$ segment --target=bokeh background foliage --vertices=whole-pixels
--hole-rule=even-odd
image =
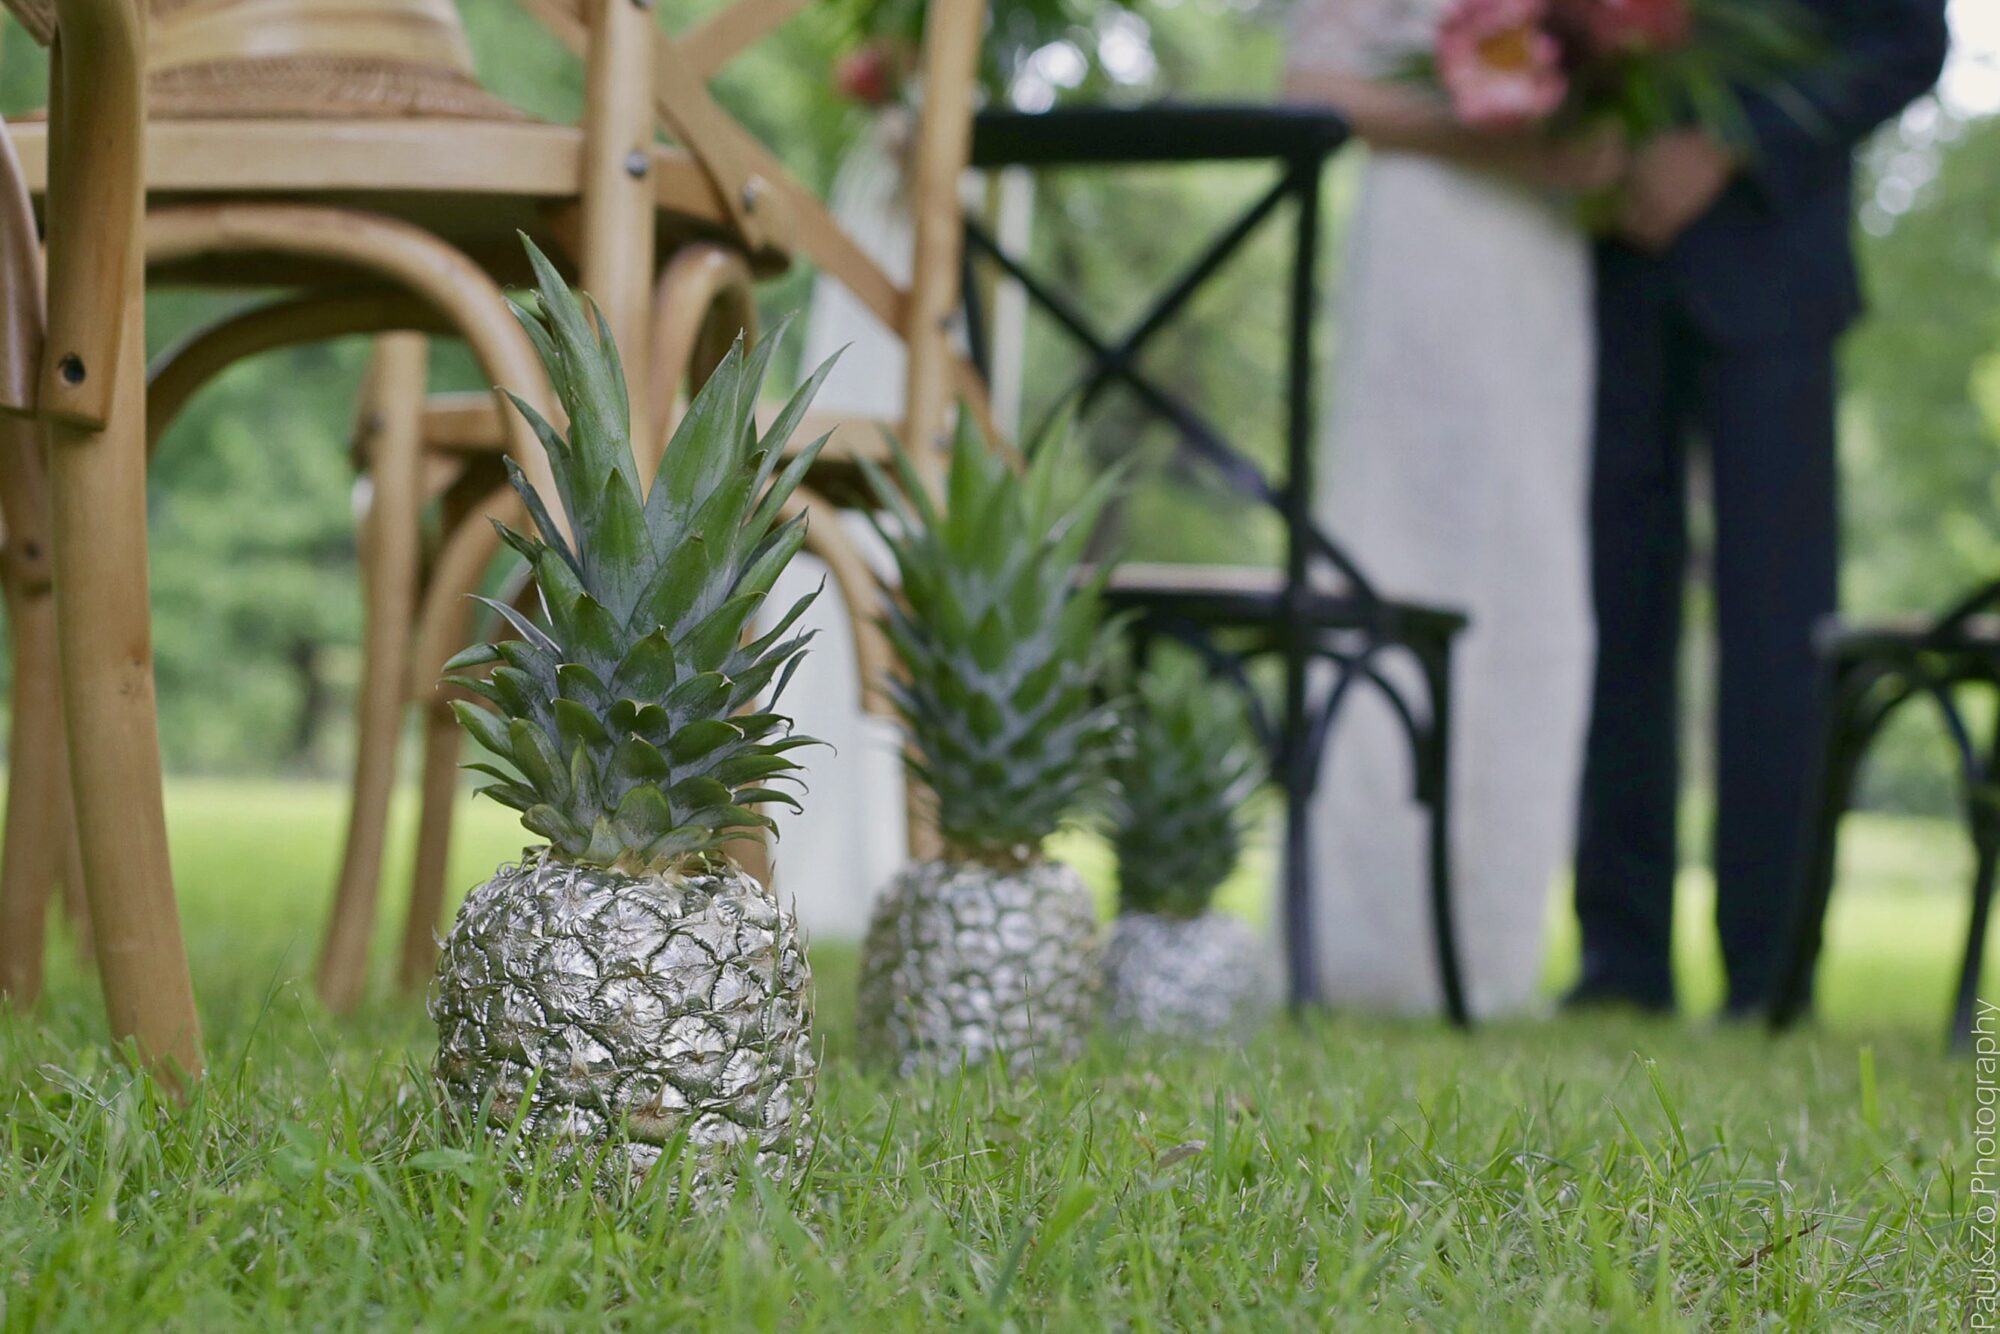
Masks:
[[[344,767],[360,627],[347,434],[366,345],[352,340],[270,354],[234,369],[194,401],[166,438],[156,464],[152,516],[163,739],[169,766],[181,772],[336,774]],[[1847,344],[1845,468],[1848,605],[1866,611],[1930,607],[2000,570],[2000,116],[1934,102],[1916,108],[1869,151],[1861,235],[1875,315]],[[1028,109],[1063,100],[1139,101],[1161,95],[1257,101],[1272,94],[1283,57],[1280,0],[1144,0],[1135,7],[1038,0],[997,31],[987,83]],[[1264,186],[1261,169],[1044,174],[1037,185],[1035,261],[1112,329],[1140,313],[1149,292]],[[1283,228],[1266,231],[1147,353],[1149,369],[1180,385],[1257,458],[1274,465],[1281,445]],[[838,96],[829,71],[860,26],[893,20],[894,4],[844,1],[815,6],[724,74],[720,97],[810,184],[824,191],[867,114]],[[1117,537],[1135,558],[1208,559],[1277,554],[1277,527],[1171,456],[1171,439],[1110,390],[1089,431],[1098,458],[1137,450],[1150,464],[1116,521]],[[509,0],[459,0],[483,79],[535,115],[569,120],[582,108],[581,68]],[[1870,805],[1943,812],[1954,799],[1931,724],[1915,716],[1894,735],[1867,782]],[[15,115],[43,101],[44,57],[9,19],[0,37],[0,114]],[[1073,350],[1057,335],[1029,339],[1024,419],[1031,421],[1073,377]],[[153,351],[249,294],[169,293],[152,302],[148,334]],[[432,360],[437,388],[476,388],[480,377],[460,348],[444,346]],[[1329,239],[1336,242],[1359,155],[1347,155],[1329,181]],[[812,275],[802,269],[763,290],[770,314],[804,306]],[[709,6],[664,0],[664,22],[683,28]],[[1705,710],[1694,709],[1688,725],[1698,756]],[[1691,596],[1700,623],[1706,602],[1698,585]]]

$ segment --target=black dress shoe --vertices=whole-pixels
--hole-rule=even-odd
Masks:
[[[1676,1009],[1671,991],[1617,984],[1605,979],[1586,976],[1564,995],[1560,1003],[1563,1011],[1572,1012],[1625,1010],[1656,1016],[1671,1015]]]

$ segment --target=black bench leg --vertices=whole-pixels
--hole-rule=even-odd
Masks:
[[[1311,907],[1311,859],[1310,814],[1311,786],[1294,775],[1283,784],[1286,804],[1283,858],[1284,915],[1290,1007],[1296,1012],[1320,1000]]]
[[[1429,894],[1435,958],[1447,1016],[1453,1025],[1463,1028],[1471,1024],[1458,948],[1454,913],[1451,832],[1451,791],[1450,740],[1452,721],[1451,655],[1449,641],[1422,647],[1418,653],[1430,698],[1430,725],[1418,748],[1418,789],[1429,815]]]
[[[1313,932],[1311,841],[1312,796],[1316,786],[1318,757],[1309,745],[1310,717],[1308,698],[1309,645],[1304,633],[1293,624],[1283,637],[1285,676],[1282,729],[1273,741],[1273,763],[1283,789],[1285,808],[1282,854],[1282,910],[1285,935],[1289,1010],[1296,1016],[1322,999]]]

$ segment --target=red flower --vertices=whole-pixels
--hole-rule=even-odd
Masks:
[[[1547,30],[1548,0],[1460,0],[1446,15],[1437,36],[1436,61],[1439,77],[1459,119],[1470,126],[1487,129],[1516,128],[1542,121],[1559,107],[1568,91],[1559,41]]]

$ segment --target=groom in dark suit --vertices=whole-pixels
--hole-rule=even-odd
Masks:
[[[1676,854],[1678,669],[1687,542],[1685,499],[1690,438],[1704,442],[1712,462],[1719,645],[1716,914],[1734,1014],[1759,1008],[1771,986],[1798,867],[1814,713],[1813,625],[1836,603],[1835,342],[1861,306],[1849,236],[1853,148],[1935,82],[1946,50],[1945,0],[1806,0],[1825,40],[1826,58],[1792,85],[1809,110],[1752,95],[1745,105],[1753,145],[1739,155],[1698,128],[1665,134],[1640,147],[1632,163],[1618,235],[1597,248],[1599,376],[1590,513],[1599,651],[1583,785],[1576,881],[1585,966],[1572,1002],[1618,1001],[1666,1011],[1674,1002],[1669,956]]]

